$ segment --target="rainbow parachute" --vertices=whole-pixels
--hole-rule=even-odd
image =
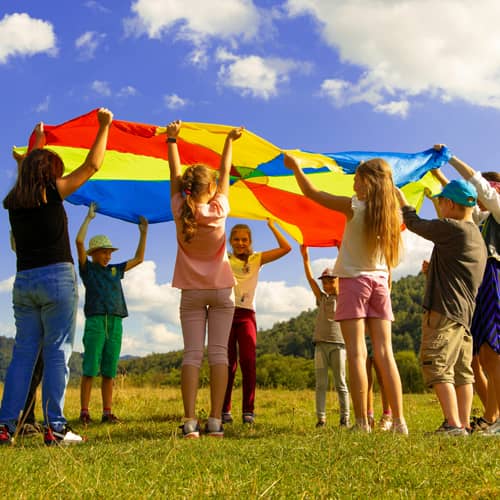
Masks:
[[[302,195],[292,174],[283,164],[283,150],[247,130],[239,141],[234,143],[230,193],[231,216],[250,219],[273,219],[298,242],[310,246],[331,246],[340,244],[345,224],[344,215],[320,206]],[[70,203],[88,205],[93,201],[97,202],[99,213],[135,223],[142,214],[152,223],[171,221],[169,174],[164,127],[114,120],[111,126],[104,164],[94,177],[67,199]],[[448,150],[436,151],[431,149],[421,153],[411,154],[368,152],[352,152],[320,154],[298,150],[288,150],[300,159],[306,173],[316,187],[330,193],[351,196],[354,171],[359,162],[374,157],[383,157],[391,164],[396,184],[403,189],[411,204],[420,209],[425,186],[434,191],[437,187],[433,178],[427,171],[445,164],[449,157]],[[81,165],[94,140],[97,127],[97,109],[60,125],[45,125],[46,146],[62,157],[67,173]],[[181,162],[185,167],[195,163],[203,163],[217,171],[226,134],[232,127],[212,124],[184,122],[178,141]]]

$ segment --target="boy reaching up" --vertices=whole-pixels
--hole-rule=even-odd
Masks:
[[[92,203],[76,238],[79,264],[79,272],[86,289],[84,311],[86,319],[83,340],[84,347],[83,364],[83,375],[81,381],[81,406],[80,421],[87,426],[91,421],[89,407],[93,378],[100,373],[102,378],[101,388],[103,405],[102,423],[118,423],[119,419],[112,413],[112,404],[113,382],[116,376],[122,341],[122,319],[128,314],[121,283],[125,272],[143,262],[144,258],[148,224],[146,219],[141,216],[139,226],[140,236],[138,245],[134,258],[118,264],[110,264],[111,254],[117,250],[106,235],[95,235],[89,242],[89,250],[85,250],[84,243],[89,223],[95,216],[96,205]]]

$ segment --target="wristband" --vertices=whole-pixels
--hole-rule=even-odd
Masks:
[[[166,142],[169,143],[175,143],[177,142],[175,137],[168,137]]]

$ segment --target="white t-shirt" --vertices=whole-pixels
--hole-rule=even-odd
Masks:
[[[364,223],[366,204],[353,195],[351,205],[353,212],[353,217],[346,224],[341,246],[339,252],[334,268],[334,272],[338,277],[343,278],[357,277],[363,275],[388,276],[388,269],[383,256],[378,257],[367,250],[366,233]]]
[[[237,282],[234,288],[235,294],[235,307],[249,309],[255,311],[255,294],[258,281],[258,276],[261,266],[261,260],[262,252],[257,252],[249,255],[247,262],[241,260],[232,254],[228,254],[229,260],[233,274]]]

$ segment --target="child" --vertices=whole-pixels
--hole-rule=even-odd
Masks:
[[[208,360],[210,367],[210,391],[211,407],[206,429],[207,435],[215,437],[223,437],[222,408],[228,377],[227,345],[234,312],[234,289],[235,281],[227,255],[225,225],[229,210],[228,194],[233,142],[242,136],[243,128],[232,129],[227,135],[221,157],[218,182],[216,182],[215,172],[202,165],[194,165],[187,168],[183,175],[176,140],[181,128],[181,121],[174,121],[167,125],[168,158],[170,171],[172,213],[175,219],[178,246],[172,286],[181,289],[180,317],[184,344],[184,354],[181,375],[181,386],[184,408],[184,422],[182,429],[184,438],[198,438],[200,430],[196,415],[196,398],[199,379],[199,372],[203,358],[205,338],[208,329]]]
[[[138,245],[134,258],[118,264],[109,264],[112,252],[117,250],[106,236],[102,235],[95,236],[89,240],[89,248],[86,252],[84,243],[89,223],[95,216],[95,204],[91,203],[86,217],[81,226],[76,238],[80,275],[85,286],[85,300],[84,311],[86,319],[83,340],[84,347],[83,364],[83,372],[80,389],[81,403],[80,421],[86,425],[92,422],[89,411],[89,405],[93,380],[100,372],[102,379],[101,388],[103,407],[101,423],[119,423],[119,419],[112,413],[112,404],[113,382],[116,376],[122,340],[122,319],[128,315],[121,283],[124,273],[143,262],[145,250],[148,225],[147,220],[141,217],[139,226],[140,236]],[[92,257],[90,262],[86,256]]]
[[[235,287],[235,310],[228,345],[228,358],[229,362],[227,387],[224,400],[222,418],[225,423],[232,423],[231,406],[231,399],[234,380],[237,368],[237,345],[242,375],[243,403],[242,419],[244,424],[254,424],[254,405],[256,381],[256,344],[257,330],[255,314],[255,294],[259,272],[262,266],[278,259],[290,252],[291,247],[283,236],[274,225],[274,221],[268,220],[268,226],[278,242],[279,247],[263,252],[253,252],[251,230],[247,224],[237,224],[231,230],[229,242],[232,248],[229,259],[233,273],[237,283]]]
[[[403,193],[399,189],[397,192],[405,223],[408,229],[435,243],[427,273],[426,288],[423,304],[425,310],[422,325],[421,360],[425,384],[433,387],[442,408],[445,420],[436,433],[454,436],[467,435],[473,394],[472,345],[470,329],[477,291],[482,278],[486,262],[486,249],[480,233],[472,218],[473,207],[476,203],[477,190],[468,181],[450,181],[437,196],[441,219],[425,220],[420,218],[413,207],[409,206]]]
[[[315,367],[316,385],[315,389],[317,421],[316,427],[322,427],[326,425],[326,396],[328,388],[328,366],[332,369],[334,385],[338,396],[340,411],[340,427],[349,427],[349,394],[346,382],[346,372],[345,368],[346,358],[345,346],[339,324],[335,320],[335,314],[337,305],[338,285],[338,280],[334,273],[333,269],[326,268],[318,279],[322,282],[323,292],[314,279],[312,274],[307,246],[302,245],[300,248],[303,259],[305,274],[315,298],[318,308],[313,339],[315,347],[314,361]]]
[[[335,319],[339,321],[346,346],[349,368],[351,392],[356,420],[355,430],[371,432],[367,417],[367,383],[365,330],[371,337],[375,357],[382,372],[382,378],[394,416],[394,432],[408,434],[403,412],[401,381],[392,350],[391,335],[391,323],[393,319],[388,282],[390,268],[398,264],[401,243],[399,210],[397,206],[390,166],[383,159],[373,159],[359,164],[354,177],[354,190],[356,194],[352,198],[333,195],[316,189],[302,171],[298,162],[292,155],[285,154],[285,165],[292,170],[300,188],[305,195],[327,208],[343,213],[347,219],[343,240],[333,272],[339,277],[339,294]]]
[[[500,435],[500,283],[500,174],[496,172],[477,172],[471,167],[453,155],[449,162],[465,180],[469,181],[476,189],[478,194],[478,208],[473,214],[475,222],[479,225],[487,247],[488,256],[485,273],[476,298],[476,307],[472,321],[471,330],[473,339],[474,353],[479,357],[480,365],[486,373],[487,381],[487,392],[484,416],[474,422],[476,428],[483,431],[483,435]],[[434,146],[439,149],[441,145]]]

